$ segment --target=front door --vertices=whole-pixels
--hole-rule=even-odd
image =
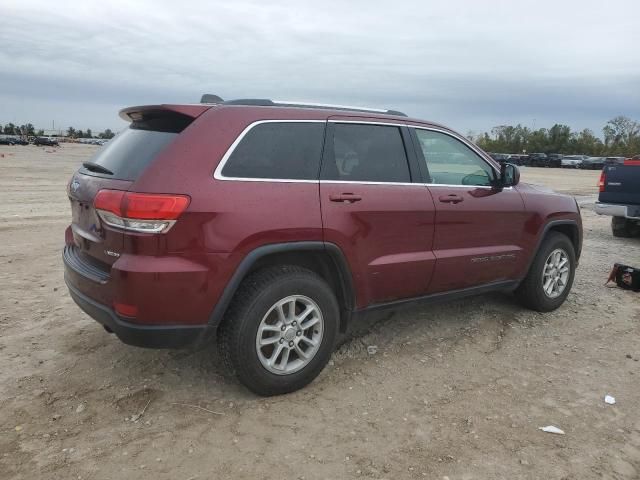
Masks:
[[[424,295],[430,280],[435,263],[432,248],[434,225],[434,205],[428,192],[419,178],[415,157],[407,127],[333,120],[329,122],[321,175],[320,192],[323,225],[325,241],[339,245],[350,263],[356,290],[357,307]],[[414,162],[414,172],[410,166],[410,160]]]
[[[465,142],[446,131],[416,128],[412,131],[422,166],[426,166],[428,187],[434,202],[436,211],[436,225],[433,246],[436,264],[432,281],[429,287],[429,293],[434,293],[466,288],[506,280],[512,280],[524,254],[522,247],[524,225],[526,218],[523,200],[517,190],[512,188],[498,189],[491,187],[497,171]]]

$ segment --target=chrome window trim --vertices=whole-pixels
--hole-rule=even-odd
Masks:
[[[328,180],[324,179],[320,180],[320,184],[345,184],[368,185],[381,185],[404,186],[424,186],[427,184],[412,182],[390,182],[368,181],[360,181],[338,180]]]
[[[499,176],[499,173],[493,164],[487,161],[479,149],[463,137],[441,128],[415,125],[401,122],[395,123],[379,121],[330,119],[326,120],[282,119],[269,119],[254,121],[245,128],[227,150],[215,170],[213,176],[216,180],[227,181],[261,182],[282,183],[341,184],[366,185],[427,186],[436,186],[454,188],[474,188],[493,189],[493,186],[444,184],[419,182],[382,182],[338,180],[322,180],[267,178],[229,177],[225,176],[221,173],[230,157],[237,146],[251,129],[258,125],[266,123],[340,123],[374,125],[414,128],[424,130],[434,131],[445,134],[463,143],[475,153]],[[505,190],[513,187],[506,187]]]

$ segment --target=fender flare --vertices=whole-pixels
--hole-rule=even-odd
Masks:
[[[209,328],[217,328],[223,319],[224,315],[241,283],[258,260],[269,255],[286,252],[318,252],[327,253],[333,261],[339,277],[341,292],[336,292],[343,300],[342,311],[343,317],[348,319],[349,315],[344,316],[345,313],[350,314],[355,305],[355,290],[349,265],[341,249],[336,244],[319,241],[301,241],[272,244],[261,246],[249,252],[242,260],[224,289],[209,317],[208,324]]]
[[[553,227],[560,225],[570,225],[575,228],[578,232],[576,250],[576,260],[578,260],[580,256],[582,247],[582,237],[580,234],[580,229],[577,221],[570,219],[564,219],[560,220],[552,220],[546,223],[542,229],[541,233],[538,238],[534,249],[527,264],[527,267],[525,271],[525,278],[528,273],[539,250],[539,249],[547,234]],[[573,239],[571,239],[573,243]]]

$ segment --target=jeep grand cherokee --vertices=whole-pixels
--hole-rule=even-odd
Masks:
[[[511,164],[500,165],[464,137],[439,124],[408,118],[399,112],[260,100],[219,101],[216,96],[211,104],[137,106],[119,112],[131,124],[79,168],[67,186],[72,215],[64,250],[65,278],[73,299],[83,310],[126,343],[145,347],[178,347],[216,337],[226,364],[250,390],[266,396],[297,390],[315,379],[329,359],[340,331],[363,314],[413,303],[427,303],[492,291],[514,292],[524,306],[544,313],[560,307],[570,291],[581,247],[582,229],[579,209],[573,198],[519,182],[518,168]]]

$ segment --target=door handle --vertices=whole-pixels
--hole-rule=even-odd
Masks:
[[[451,203],[456,204],[461,202],[464,200],[462,196],[454,194],[449,194],[451,195],[444,195],[439,197],[439,201],[443,203]]]
[[[362,199],[362,197],[358,195],[350,193],[344,193],[340,194],[331,194],[329,197],[330,201],[335,202],[343,202],[352,203],[363,200]]]

